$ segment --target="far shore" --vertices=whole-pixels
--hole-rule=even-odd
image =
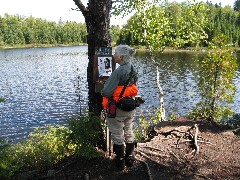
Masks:
[[[81,46],[86,46],[89,44],[85,43],[80,43],[76,44],[34,44],[18,45],[12,46],[8,45],[6,46],[0,45],[0,50],[9,49],[34,48],[41,48],[56,47]],[[171,47],[167,47],[162,51],[165,52],[179,51],[194,52],[201,52],[205,53],[209,51],[210,50],[206,47]],[[148,51],[148,49],[144,46],[132,46],[139,51]],[[233,47],[234,51],[238,53],[240,53],[240,48],[238,47]],[[115,47],[116,45],[117,44],[112,44],[112,47]]]
[[[0,46],[0,49],[14,49],[29,48],[38,48],[53,47],[60,47],[75,46],[82,46],[86,45],[87,47],[87,44],[83,43],[81,44],[30,44],[22,45],[8,46],[10,45],[6,46]]]

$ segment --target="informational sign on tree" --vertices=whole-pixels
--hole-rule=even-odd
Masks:
[[[112,57],[98,57],[98,76],[101,77],[109,77],[111,75],[112,71]]]
[[[112,54],[112,47],[98,47],[96,48],[95,49],[95,54],[99,56],[111,56]]]
[[[95,48],[94,62],[93,65],[93,80],[95,83],[95,90],[96,92],[100,92],[103,87],[104,84],[107,79],[115,69],[116,65],[116,64],[113,60],[112,51],[112,47],[99,47]]]

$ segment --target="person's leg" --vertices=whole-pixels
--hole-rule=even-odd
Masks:
[[[134,143],[135,141],[135,139],[133,129],[133,122],[134,118],[135,110],[132,111],[124,113],[124,118],[123,116],[124,122],[124,132],[125,142],[128,143]]]
[[[133,166],[134,162],[135,162],[134,151],[135,143],[135,139],[133,129],[133,122],[135,111],[134,109],[133,111],[129,112],[128,113],[127,117],[125,118],[124,125],[124,134],[126,143],[125,158],[125,162],[126,166],[130,166],[129,167]]]
[[[111,136],[113,143],[113,144],[117,144],[119,145],[124,144],[124,131],[123,133],[124,121],[123,116],[121,111],[117,108],[116,117],[114,118],[109,118],[105,119],[107,120],[107,125],[109,129],[110,133],[111,131]]]
[[[124,136],[123,129],[124,123],[122,117],[122,112],[117,109],[116,117],[114,118],[107,118],[107,125],[111,133],[111,137],[113,142],[113,151],[116,155],[115,161],[116,165],[116,166],[119,170],[123,170],[125,166],[124,151]]]
[[[135,156],[134,151],[135,144],[134,142],[132,143],[126,143],[125,158],[125,162],[126,166],[132,167],[134,164],[135,160]]]
[[[115,163],[116,167],[120,170],[123,170],[125,168],[125,164],[124,151],[124,144],[119,145],[117,144],[113,144],[113,151],[116,155],[115,159]]]

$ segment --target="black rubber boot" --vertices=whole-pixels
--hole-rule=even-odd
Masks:
[[[113,151],[116,155],[115,162],[116,166],[118,169],[119,170],[124,170],[125,166],[124,151],[124,145],[121,145],[113,144]]]
[[[135,143],[126,143],[126,149],[125,154],[126,152],[125,158],[125,162],[126,166],[131,167],[133,166],[135,161],[134,152]]]

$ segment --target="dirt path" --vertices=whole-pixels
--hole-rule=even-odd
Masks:
[[[144,143],[139,143],[136,152],[137,161],[135,166],[131,168],[127,168],[123,171],[118,171],[112,166],[114,157],[104,157],[89,161],[83,158],[67,160],[58,166],[56,167],[57,173],[50,177],[42,177],[39,179],[58,180],[73,180],[77,179],[108,180],[144,180],[151,179],[153,180],[166,179],[230,179],[235,180],[240,179],[240,140],[239,135],[235,135],[232,131],[227,131],[219,127],[208,124],[198,123],[182,119],[177,120],[179,121],[167,122],[163,122],[153,129],[158,134],[148,142]],[[191,140],[197,139],[197,148],[195,143]],[[195,123],[199,126],[194,128]]]

